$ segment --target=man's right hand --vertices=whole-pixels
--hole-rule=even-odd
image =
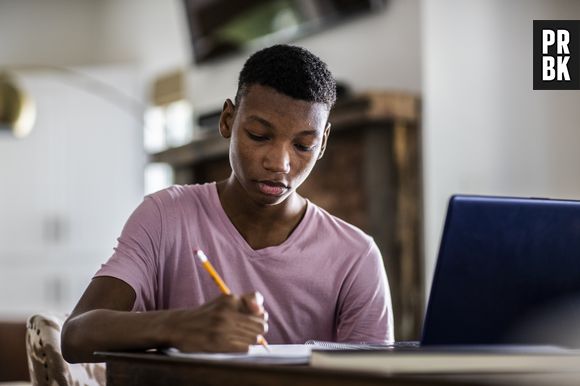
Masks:
[[[205,352],[248,352],[249,345],[256,344],[258,336],[267,333],[268,314],[264,310],[262,304],[263,300],[262,295],[257,292],[244,295],[240,297],[233,295],[222,295],[215,299],[194,310],[179,310],[169,311],[167,322],[168,333],[170,337],[170,345],[184,352],[200,351]]]
[[[141,312],[131,312],[136,297],[133,289],[124,281],[110,277],[97,277],[91,281],[71,315],[64,324],[61,336],[61,347],[64,358],[71,363],[86,362],[93,362],[97,360],[92,354],[96,351],[144,350],[154,348],[175,347],[185,352],[203,351],[208,352],[246,352],[251,344],[256,344],[258,335],[266,333],[268,316],[262,305],[262,297],[257,293],[247,294],[240,297],[231,295],[222,295],[195,310],[183,309]]]

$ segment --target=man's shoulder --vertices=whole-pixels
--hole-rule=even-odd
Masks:
[[[206,183],[204,184],[178,185],[173,185],[146,196],[146,198],[151,199],[163,208],[179,205],[185,202],[200,201],[207,201],[211,199],[211,190],[213,187],[214,183]]]
[[[332,239],[337,243],[351,246],[358,249],[363,248],[368,248],[373,242],[373,238],[358,227],[330,213],[326,210],[309,201],[309,203],[312,207],[311,223],[313,231],[324,236],[324,237]]]

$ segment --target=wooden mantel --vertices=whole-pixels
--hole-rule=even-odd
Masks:
[[[330,120],[333,131],[347,129],[358,126],[363,122],[367,124],[383,124],[397,122],[404,124],[416,122],[418,110],[417,99],[407,94],[398,94],[382,92],[366,92],[343,101],[338,101],[331,113]],[[212,158],[223,156],[227,154],[230,143],[219,136],[216,128],[213,135],[207,135],[202,139],[196,140],[182,146],[173,148],[149,155],[151,162],[164,162],[176,167],[186,166]]]

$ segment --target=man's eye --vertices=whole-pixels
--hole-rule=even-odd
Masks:
[[[307,146],[305,145],[299,144],[295,144],[296,149],[297,149],[302,152],[308,152],[313,151],[316,147],[316,145]]]
[[[264,141],[268,139],[267,137],[253,134],[248,132],[248,134],[249,138],[255,141],[260,141],[258,142]]]

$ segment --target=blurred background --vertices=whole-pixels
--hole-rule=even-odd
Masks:
[[[93,274],[110,255],[126,219],[146,194],[174,183],[202,182],[227,175],[227,143],[215,139],[216,119],[225,98],[234,98],[240,66],[253,51],[279,41],[304,46],[324,60],[342,86],[335,114],[334,149],[320,167],[318,182],[303,187],[308,198],[368,231],[380,245],[393,288],[398,339],[416,339],[433,270],[447,202],[452,193],[467,193],[580,199],[580,92],[532,90],[532,21],[543,19],[580,19],[580,2],[572,0],[479,0],[297,1],[141,0],[0,0],[0,83],[21,105],[21,120],[0,126],[0,322],[20,326],[30,314],[43,310],[70,312]],[[5,116],[8,102],[0,100],[0,116]]]

